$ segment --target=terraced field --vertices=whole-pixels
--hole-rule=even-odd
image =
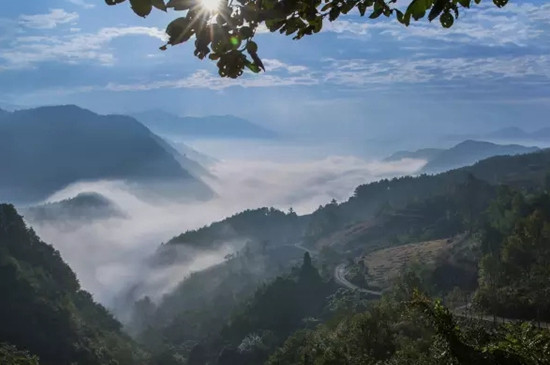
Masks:
[[[392,279],[398,276],[405,265],[416,261],[424,263],[432,263],[440,255],[449,250],[455,245],[463,240],[458,237],[451,239],[443,239],[409,244],[375,251],[363,257],[362,260],[369,270],[368,281],[370,287],[375,287],[384,289],[390,286]]]

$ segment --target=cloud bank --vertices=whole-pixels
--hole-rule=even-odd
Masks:
[[[119,293],[130,290],[135,283],[140,283],[141,292],[136,296],[151,295],[157,299],[164,293],[170,290],[192,272],[201,270],[223,261],[225,256],[239,248],[245,242],[230,242],[215,251],[187,252],[178,253],[192,258],[188,263],[153,269],[145,263],[161,243],[180,233],[203,226],[249,208],[272,206],[286,210],[291,206],[300,214],[308,213],[333,199],[343,200],[350,196],[356,186],[382,177],[409,174],[421,168],[424,162],[419,160],[407,160],[389,163],[362,160],[355,157],[333,157],[309,161],[285,162],[234,160],[218,162],[210,169],[216,178],[207,182],[218,192],[219,196],[211,201],[200,203],[158,203],[144,200],[125,183],[118,181],[105,181],[74,184],[50,197],[48,201],[57,201],[75,196],[81,192],[97,192],[112,200],[123,210],[127,217],[106,219],[79,225],[31,224],[42,239],[55,246],[76,272],[83,287],[93,293],[96,299],[111,307]]]

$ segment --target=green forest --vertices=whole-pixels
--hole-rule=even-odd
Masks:
[[[398,178],[359,186],[349,201],[328,203],[311,214],[303,216],[270,208],[249,210],[203,228],[181,234],[158,248],[158,265],[170,261],[169,248],[179,245],[214,248],[226,239],[248,238],[243,247],[219,264],[189,276],[158,303],[145,296],[128,309],[132,314],[130,323],[121,324],[87,292],[81,289],[75,274],[51,246],[41,241],[12,205],[0,205],[0,283],[3,295],[0,301],[0,356],[3,365],[136,364],[152,365],[359,364],[550,364],[550,334],[546,328],[550,318],[550,266],[550,152],[546,150],[534,154],[491,158],[473,166],[436,175]],[[458,237],[431,262],[409,261],[387,288],[371,287],[369,269],[360,258],[383,248],[398,248],[411,243]],[[345,264],[346,276],[355,286],[351,288],[339,283],[334,276],[336,267]]]

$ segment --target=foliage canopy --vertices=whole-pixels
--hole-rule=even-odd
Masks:
[[[178,45],[195,37],[195,56],[202,59],[208,56],[211,60],[216,61],[220,76],[234,78],[241,76],[245,68],[257,73],[265,68],[258,54],[258,44],[252,39],[264,26],[270,31],[292,36],[297,39],[320,32],[327,21],[331,22],[342,16],[357,10],[361,16],[368,16],[371,20],[384,16],[388,18],[395,17],[399,23],[408,26],[412,20],[419,20],[427,16],[430,21],[438,19],[443,27],[448,28],[453,25],[462,8],[468,8],[474,4],[479,4],[482,0],[412,0],[406,8],[400,9],[396,7],[397,0],[129,0],[132,9],[138,16],[145,17],[155,9],[165,11],[169,9],[185,12],[185,15],[174,20],[167,26],[168,43],[160,48],[165,51],[168,45]],[[497,7],[504,7],[509,0],[492,0]],[[108,5],[116,5],[127,0],[105,0]]]

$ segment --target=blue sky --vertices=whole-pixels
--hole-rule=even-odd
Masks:
[[[74,103],[99,112],[129,112],[158,108],[185,115],[234,114],[288,133],[309,134],[322,138],[350,138],[367,143],[371,139],[413,138],[430,133],[451,133],[471,130],[483,131],[517,124],[529,130],[547,125],[550,107],[550,4],[545,1],[512,1],[505,9],[498,9],[486,0],[479,7],[463,12],[453,28],[447,31],[425,20],[406,29],[393,20],[374,21],[352,15],[327,25],[322,33],[299,41],[277,34],[261,34],[256,38],[268,72],[257,75],[248,74],[236,81],[218,78],[214,64],[196,59],[192,54],[192,44],[170,48],[164,53],[157,49],[163,42],[165,25],[178,16],[177,12],[164,13],[157,11],[144,20],[132,14],[127,3],[110,8],[101,0],[30,0],[5,2],[0,15],[0,104],[33,105]]]

